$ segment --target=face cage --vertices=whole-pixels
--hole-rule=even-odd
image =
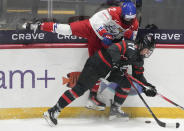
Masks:
[[[143,56],[145,57],[143,58],[147,58],[151,56],[153,52],[154,48],[149,49],[149,52]]]

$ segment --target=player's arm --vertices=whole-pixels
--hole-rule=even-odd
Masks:
[[[144,76],[144,69],[143,65],[139,64],[141,63],[145,63],[143,61],[139,61],[139,62],[137,65],[136,63],[132,65],[132,76],[134,77],[146,85],[148,83],[145,77]]]
[[[125,48],[121,48],[123,47],[121,43],[115,43],[111,45],[107,50],[107,51],[110,55],[112,60],[112,62],[114,65],[118,63],[119,63],[121,56],[121,54],[124,49]]]
[[[147,81],[145,77],[144,76],[144,69],[143,65],[144,63],[142,59],[142,62],[141,61],[137,62],[140,64],[136,65],[137,64],[132,65],[132,76],[136,78],[147,86],[149,88],[142,88],[142,91],[148,96],[154,97],[157,93],[156,87],[150,83],[148,82]],[[142,66],[141,66],[140,62],[141,63],[142,63]]]
[[[107,10],[103,10],[99,12],[98,12],[92,16],[89,20],[91,25],[93,29],[97,35],[102,41],[105,45],[109,45],[108,46],[112,44],[112,40],[113,38],[112,34],[107,31],[106,26],[111,20],[112,19]]]
[[[124,33],[124,38],[130,40],[135,40],[137,36],[138,29],[139,25],[139,23],[136,17],[133,22],[131,27],[127,29],[126,30]]]

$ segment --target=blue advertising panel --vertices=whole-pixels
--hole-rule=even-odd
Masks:
[[[60,34],[53,33],[41,31],[36,32],[21,30],[15,31],[17,30],[1,30],[0,33],[0,44],[22,44],[41,43],[87,43],[87,39],[81,38],[83,37],[71,36],[64,36]],[[184,44],[184,30],[161,30],[163,29],[153,30],[139,29],[138,33],[138,37],[140,38],[144,36],[145,34],[149,33],[153,33],[156,41],[156,43],[163,44]]]
[[[47,32],[42,31],[36,32],[34,33],[33,31],[19,30],[18,31],[14,30],[1,30],[0,33],[0,44],[23,44],[40,43],[86,43],[87,41],[87,40],[81,37],[71,36],[64,36],[60,34],[58,34]]]

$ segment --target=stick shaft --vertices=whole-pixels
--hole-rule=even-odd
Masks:
[[[155,115],[149,106],[144,99],[140,93],[134,85],[132,81],[131,80],[131,79],[138,83],[142,83],[141,85],[144,86],[144,84],[136,79],[130,75],[128,74],[126,74],[127,78],[132,86],[136,91],[138,95],[143,102],[146,107],[155,120],[159,126],[164,127],[174,127],[179,128],[180,124],[178,123],[171,123],[167,124],[169,123],[166,124],[166,123],[159,120]]]
[[[168,98],[159,93],[156,94],[168,102],[183,110],[184,110],[184,107],[181,106],[174,102]],[[132,79],[132,80],[136,82],[140,85],[144,87],[145,87],[145,84],[144,84],[132,76],[128,74],[127,75],[128,77]]]
[[[159,93],[156,94],[165,100],[170,103],[183,110],[184,110],[184,107],[183,107],[172,101],[166,97]]]

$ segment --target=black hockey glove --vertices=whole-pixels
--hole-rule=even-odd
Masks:
[[[146,84],[147,88],[143,87],[142,90],[145,94],[147,96],[152,97],[156,96],[157,92],[156,87],[149,83]]]

